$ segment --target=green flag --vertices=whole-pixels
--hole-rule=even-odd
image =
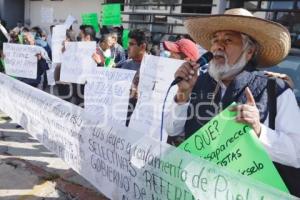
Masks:
[[[123,31],[122,40],[122,45],[124,49],[128,49],[128,45],[129,39],[128,37],[129,31],[128,29],[124,29]]]
[[[236,112],[232,112],[227,109],[226,109],[206,124],[187,140],[180,145],[179,148],[215,163],[220,166],[226,167],[230,169],[238,172],[244,175],[249,176],[266,184],[288,193],[288,190],[265,150],[263,146],[258,139],[252,128],[245,124],[235,122]]]
[[[82,15],[81,13],[82,21],[83,25],[89,25],[93,26],[97,34],[97,32],[99,32],[98,16],[97,13],[83,13]]]
[[[119,4],[103,4],[102,7],[102,25],[120,25],[122,24],[121,19],[121,5]]]

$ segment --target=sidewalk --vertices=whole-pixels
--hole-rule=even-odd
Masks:
[[[71,169],[60,159],[46,149],[43,145],[33,138],[21,128],[16,128],[17,124],[13,123],[10,118],[0,111],[0,199],[3,200],[104,200],[108,199],[102,195],[90,184],[79,175]]]

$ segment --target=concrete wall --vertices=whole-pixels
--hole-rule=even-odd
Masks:
[[[98,13],[100,18],[101,5],[105,0],[74,0],[52,1],[48,0],[36,1],[25,0],[25,21],[31,26],[39,26],[49,32],[49,26],[53,24],[59,24],[63,23],[69,14],[73,15],[78,21],[73,25],[74,30],[77,30],[81,23],[81,13],[94,12]],[[41,10],[46,9],[50,14],[53,10],[53,23],[42,21],[42,17]]]
[[[0,0],[0,18],[6,21],[8,26],[8,28],[14,28],[17,24],[18,21],[24,21],[24,0]]]

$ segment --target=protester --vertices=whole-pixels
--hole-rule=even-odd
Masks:
[[[96,41],[96,33],[93,27],[94,26],[88,25],[81,25],[80,28],[79,40],[82,41]]]
[[[58,93],[58,97],[59,97],[62,99],[72,103],[78,104],[78,102],[77,102],[79,98],[77,94],[77,85],[73,83],[69,83],[61,82],[60,80],[61,64],[58,64],[55,68],[54,74],[54,78],[56,82],[56,85]],[[63,42],[72,42],[76,41],[76,35],[75,31],[68,29],[67,28],[66,35],[66,40]],[[63,46],[62,52],[63,51],[65,50]]]
[[[79,37],[80,41],[87,42],[96,41],[96,33],[93,27],[94,26],[88,25],[82,25],[80,26],[80,30]],[[73,93],[73,97],[74,101],[75,104],[80,106],[83,107],[84,105],[84,84],[73,84],[74,87],[76,92]]]
[[[20,21],[18,21],[17,24],[18,25],[11,30],[19,34],[21,31],[22,33],[22,30],[24,27],[22,22]]]
[[[52,58],[52,52],[50,47],[47,41],[47,34],[39,27],[37,26],[30,29],[31,33],[35,34],[34,39],[35,37],[35,45],[42,47],[47,53],[47,55],[49,59]],[[47,89],[48,83],[46,70],[42,76],[43,77],[42,82],[42,89],[45,90]]]
[[[266,75],[271,78],[273,77],[274,78],[279,78],[287,82],[291,89],[294,89],[295,85],[294,87],[294,82],[291,77],[286,74],[278,73],[269,71],[265,71],[265,75]]]
[[[179,59],[181,60],[192,61],[196,62],[199,59],[200,55],[196,45],[193,41],[184,38],[174,42],[167,41],[163,42],[164,49],[169,51],[170,53],[170,58]]]
[[[114,32],[110,34],[110,35],[112,39],[111,51],[112,57],[114,61],[115,64],[114,67],[122,66],[121,65],[124,61],[125,63],[126,58],[125,51],[123,47],[118,43],[118,34],[115,32]]]
[[[47,53],[49,58],[53,57],[52,56],[51,48],[50,47],[47,41],[47,37],[45,32],[39,27],[36,27],[38,26],[32,28],[31,27],[30,32],[36,35],[34,35],[35,43],[36,45],[41,47],[45,49]]]
[[[120,68],[122,69],[135,70],[136,72],[131,87],[129,103],[128,109],[128,113],[126,122],[126,126],[128,126],[130,121],[130,118],[135,107],[137,100],[137,89],[139,81],[139,71],[142,59],[146,53],[147,46],[148,42],[148,40],[144,31],[137,29],[129,32],[128,55],[129,59],[124,62],[121,66]]]
[[[9,43],[13,43],[17,44],[20,43],[18,35],[20,34],[14,31],[10,31],[9,33],[10,39]]]
[[[125,69],[133,70],[138,71],[140,67],[141,62],[146,52],[148,40],[147,39],[144,31],[137,29],[135,30],[130,31],[128,37],[129,37],[128,50],[128,59],[122,64],[120,68]]]
[[[111,49],[112,43],[112,39],[111,35],[107,34],[100,38],[97,49],[96,48],[96,53],[93,54],[93,58],[97,64],[97,66],[102,66],[111,67],[115,66],[114,59],[113,61]]]
[[[187,61],[191,61],[196,62],[200,57],[200,55],[196,44],[192,41],[188,39],[183,38],[175,42],[168,41],[164,41],[163,44],[164,49],[170,52],[170,58],[178,59]],[[179,145],[184,139],[184,133],[183,131],[180,135],[174,136],[169,136],[166,142],[175,146]]]
[[[178,89],[170,112],[165,116],[167,133],[172,137],[184,132],[187,139],[217,114],[221,109],[225,108],[235,101],[239,104],[230,109],[237,112],[236,122],[250,125],[273,161],[281,164],[275,164],[291,193],[299,196],[299,173],[289,174],[298,171],[294,169],[300,167],[300,125],[297,120],[300,119],[300,113],[294,93],[284,81],[276,78],[277,89],[275,99],[277,99],[277,111],[275,121],[271,121],[270,112],[271,104],[268,100],[267,84],[269,79],[263,73],[256,70],[257,68],[268,67],[278,64],[289,53],[291,40],[288,30],[280,24],[254,17],[250,12],[244,9],[231,9],[226,11],[224,15],[216,15],[186,20],[186,26],[189,34],[202,46],[214,54],[207,72],[198,77],[197,72],[199,66],[195,63],[185,63],[175,72],[175,77],[182,77],[184,81],[178,82]],[[271,127],[274,122],[275,126]]]
[[[38,86],[41,82],[42,76],[49,68],[47,63],[45,59],[46,58],[43,58],[41,54],[38,54],[36,55],[38,60],[37,67],[37,77],[36,79],[22,78],[20,77],[17,79],[32,86],[33,87],[38,87]],[[36,45],[33,34],[29,32],[25,32],[23,36],[24,36],[24,44],[29,45]]]

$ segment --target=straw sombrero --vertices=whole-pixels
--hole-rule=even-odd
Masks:
[[[257,59],[258,63],[258,67],[269,67],[277,64],[285,58],[289,52],[291,44],[291,40],[289,32],[285,27],[280,24],[270,21],[255,17],[248,11],[242,8],[237,8],[228,10],[222,15],[212,15],[193,18],[187,19],[184,24],[192,38],[204,48],[209,50],[211,46],[211,42],[210,41],[214,33],[218,31],[227,30],[235,31],[243,33],[249,36],[255,40],[260,46]]]

